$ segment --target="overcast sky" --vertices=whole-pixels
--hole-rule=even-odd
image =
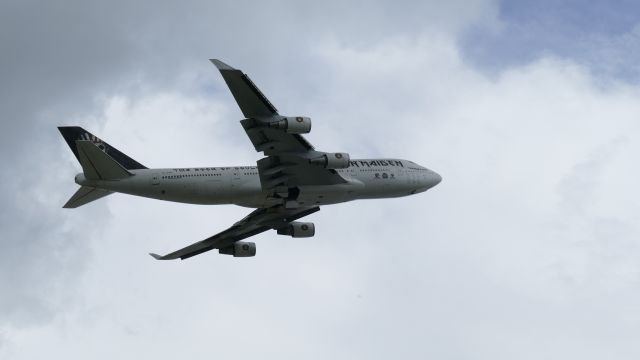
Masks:
[[[0,155],[5,166],[0,177],[0,359],[389,359],[638,359],[640,355],[640,199],[636,185],[640,182],[640,7],[633,1],[322,1],[255,1],[109,2],[0,0]],[[316,237],[296,240],[269,232],[256,236],[258,256],[240,260],[210,252],[185,261],[157,262],[147,252],[166,253],[221,231],[251,210],[232,206],[201,206],[167,203],[117,194],[75,210],[61,208],[77,187],[72,180],[80,167],[56,129],[60,125],[82,125],[148,167],[250,165],[259,159],[238,122],[241,114],[210,58],[218,58],[247,72],[283,114],[311,116],[314,126],[307,139],[323,151],[348,151],[353,158],[390,157],[410,159],[442,174],[444,181],[428,192],[408,198],[356,202],[326,207],[306,219],[316,224]]]

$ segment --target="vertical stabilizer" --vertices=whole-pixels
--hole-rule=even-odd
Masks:
[[[100,149],[128,170],[142,169],[146,169],[146,167],[134,160],[99,138],[82,128],[75,126],[67,126],[63,127],[57,127],[79,162],[80,160],[79,152],[75,141],[89,141],[95,144]]]
[[[116,180],[126,178],[132,174],[107,154],[91,141],[76,141],[76,147],[78,151],[79,160],[83,170],[86,179],[91,180]]]

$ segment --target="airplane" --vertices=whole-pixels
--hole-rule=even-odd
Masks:
[[[227,229],[213,236],[163,256],[150,253],[157,260],[185,259],[215,249],[221,254],[237,257],[251,257],[256,255],[256,243],[241,240],[269,230],[295,238],[313,237],[315,233],[315,224],[296,221],[320,210],[321,206],[363,199],[393,198],[417,194],[436,186],[442,179],[439,174],[411,161],[393,158],[353,159],[345,152],[330,153],[317,150],[301,135],[311,132],[311,120],[307,116],[282,116],[246,74],[216,59],[210,59],[220,72],[245,118],[240,122],[256,151],[265,154],[254,166],[240,166],[149,169],[89,132],[78,126],[57,127],[82,167],[82,172],[75,175],[75,182],[81,186],[63,207],[76,208],[116,192],[161,200],[193,204],[205,204],[209,205],[232,204],[257,209]]]

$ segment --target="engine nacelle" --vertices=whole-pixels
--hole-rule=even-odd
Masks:
[[[224,248],[219,249],[219,253],[222,254],[231,255],[235,257],[252,257],[256,255],[256,247],[255,243],[251,242],[246,242],[238,241],[232,245]]]
[[[320,157],[308,160],[311,164],[318,165],[328,169],[339,169],[348,168],[350,165],[350,157],[348,153],[326,153]]]
[[[277,231],[279,235],[288,235],[294,238],[298,238],[313,237],[315,233],[315,224],[308,222],[292,222],[286,227],[282,228]]]
[[[269,127],[285,130],[287,133],[296,134],[305,134],[311,132],[311,119],[308,117],[285,117],[278,121],[273,122],[269,124]]]

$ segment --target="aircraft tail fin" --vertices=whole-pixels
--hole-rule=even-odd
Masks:
[[[118,150],[91,133],[80,127],[74,126],[65,126],[63,127],[58,127],[59,130],[76,157],[80,162],[80,155],[76,143],[78,141],[88,141],[94,143],[99,149],[112,158],[127,170],[146,169],[146,167]]]
[[[131,176],[132,174],[119,163],[110,156],[101,150],[96,144],[91,141],[81,140],[83,141],[77,140],[76,143],[76,150],[77,148],[80,163],[83,169],[84,175],[87,180],[117,180]]]
[[[67,202],[62,208],[76,208],[103,197],[112,194],[111,191],[94,188],[85,186],[81,186],[77,191]]]

